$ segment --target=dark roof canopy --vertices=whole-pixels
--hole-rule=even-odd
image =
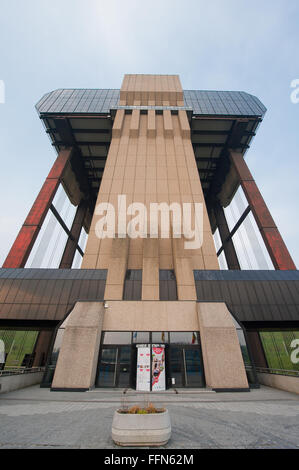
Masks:
[[[218,91],[184,90],[185,108],[190,120],[192,142],[198,167],[199,174],[206,199],[212,194],[220,192],[229,169],[223,162],[228,147],[244,154],[248,148],[259,124],[263,118],[266,109],[259,99],[248,93],[236,91]],[[78,151],[82,160],[89,183],[93,198],[97,196],[109,148],[114,115],[119,106],[119,89],[58,89],[43,96],[36,106],[39,116],[43,121],[52,143],[58,151],[66,146],[74,146]],[[144,107],[139,107],[144,112],[149,108],[155,108],[159,113],[163,109],[169,108],[175,113],[178,108],[172,107]],[[228,202],[236,188],[233,188],[224,204]],[[130,106],[126,112],[130,112],[135,106]]]
[[[64,113],[105,114],[110,113],[110,110],[118,106],[120,89],[59,89],[44,95],[37,104],[36,107],[40,115],[46,113]],[[184,90],[184,98],[186,107],[191,108],[194,115],[256,116],[256,117],[265,115],[266,109],[259,99],[252,95],[245,92],[233,91]]]
[[[66,314],[71,310],[77,301],[103,301],[107,270],[83,269],[0,269],[0,325],[13,325],[14,321],[26,322],[31,321],[41,322],[50,321],[57,323],[65,318]],[[270,326],[278,322],[281,328],[299,326],[299,271],[213,271],[205,270],[203,271],[194,271],[194,275],[198,301],[205,302],[225,302],[230,310],[238,321],[251,326],[262,327],[266,325]]]

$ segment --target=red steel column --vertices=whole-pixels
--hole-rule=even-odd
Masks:
[[[86,201],[82,200],[78,206],[70,231],[72,236],[68,238],[62,258],[58,269],[70,269],[72,265],[80,235],[82,229],[85,216],[86,215],[87,207]]]
[[[17,237],[3,265],[3,268],[23,268],[25,265],[35,241],[37,237],[48,210],[51,204],[59,185],[65,169],[71,155],[72,149],[65,150],[61,150],[48,175]]]
[[[249,205],[254,216],[265,244],[274,266],[278,270],[295,270],[296,267],[283,240],[277,227],[257,186],[241,153],[230,151],[230,155],[231,161],[238,175],[243,190],[246,196]]]

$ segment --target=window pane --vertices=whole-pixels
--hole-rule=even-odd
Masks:
[[[170,339],[171,343],[182,344],[199,344],[199,333],[197,332],[171,332],[170,335]]]
[[[184,350],[185,357],[186,377],[186,385],[193,386],[203,386],[202,367],[200,353],[199,349],[190,349],[188,350]]]
[[[169,333],[167,332],[152,332],[152,343],[168,343],[169,341]]]
[[[145,343],[145,344],[150,342],[149,336],[149,332],[133,332],[133,343],[141,343],[141,344]]]
[[[108,344],[118,345],[121,344],[131,344],[131,332],[106,332],[105,331],[104,336],[103,344],[107,345]]]
[[[117,351],[116,347],[115,349],[109,348],[111,349],[103,349],[98,373],[97,385],[114,387],[115,385],[116,371]]]
[[[34,349],[38,336],[39,332],[27,330],[23,331],[17,330],[0,330],[0,340],[2,341],[2,345],[4,354],[5,363],[5,367],[32,367],[33,362],[34,358]]]
[[[277,369],[292,370],[299,370],[299,363],[296,363],[293,359],[295,347],[295,340],[299,340],[299,331],[275,331],[270,332],[259,332],[266,358],[269,368]]]

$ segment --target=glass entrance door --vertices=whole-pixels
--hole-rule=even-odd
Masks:
[[[101,357],[99,363],[97,376],[95,386],[98,387],[108,387],[112,388],[117,387],[128,387],[130,383],[131,346],[103,346],[101,353]]]
[[[95,385],[99,387],[115,387],[116,381],[116,366],[117,362],[118,348],[108,347],[102,349],[101,359],[99,364],[97,378]]]
[[[150,356],[150,371],[152,377],[154,373],[157,373],[159,364],[161,381],[159,390],[164,389],[164,378],[166,389],[176,387],[180,388],[185,387],[205,387],[203,364],[201,352],[199,332],[168,332],[160,331],[150,332],[146,331],[130,332],[126,331],[110,332],[103,332],[99,356],[95,386],[97,387],[118,388],[136,388],[137,382],[137,375],[138,365],[140,366],[138,378],[138,385],[142,376],[141,369],[145,364],[137,364],[137,346],[148,345],[151,351]],[[155,361],[153,361],[152,351],[153,345],[158,349],[164,349],[163,365],[161,362],[161,351],[155,351]],[[153,390],[153,383],[149,388]]]
[[[171,382],[173,387],[204,387],[205,385],[204,381],[203,366],[200,349],[199,347],[180,345],[170,346],[170,368]]]
[[[130,383],[130,375],[131,353],[131,346],[123,346],[118,348],[117,372],[116,375],[116,387],[129,387]]]
[[[171,346],[170,351],[170,365],[171,385],[174,387],[179,387],[179,388],[184,386],[183,381],[183,370],[182,355],[182,351],[181,347],[177,346]]]
[[[183,348],[184,367],[185,379],[185,387],[204,387],[204,382],[201,356],[199,348]]]

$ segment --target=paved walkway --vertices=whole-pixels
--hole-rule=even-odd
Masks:
[[[286,449],[299,448],[299,395],[264,387],[243,393],[218,393],[200,390],[182,390],[177,393],[173,390],[162,393],[143,394],[130,390],[113,390],[82,392],[54,392],[34,386],[0,395],[0,448],[46,448],[61,449],[70,448],[93,449],[98,448],[113,449],[118,448],[111,439],[111,424],[114,411],[122,404],[152,402],[159,406],[166,406],[170,411],[172,426],[172,438],[164,448],[175,449],[226,448],[281,448]]]

